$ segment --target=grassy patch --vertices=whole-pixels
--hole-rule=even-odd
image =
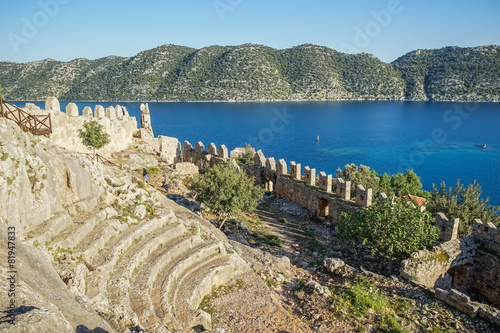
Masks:
[[[379,330],[385,332],[407,332],[401,325],[401,320],[395,314],[403,315],[412,307],[412,303],[409,299],[403,298],[399,298],[395,301],[381,293],[379,289],[371,279],[367,277],[358,276],[352,284],[348,283],[341,288],[333,288],[333,294],[331,297],[331,301],[334,308],[334,315],[339,318],[349,320],[366,317],[370,315],[370,308],[376,314],[382,316],[382,320],[377,323]]]
[[[243,280],[239,279],[232,285],[227,285],[216,287],[212,287],[212,292],[204,297],[199,305],[199,309],[203,310],[212,316],[215,314],[216,310],[213,308],[212,303],[213,300],[219,298],[232,292],[235,290],[244,288],[244,284]]]
[[[57,247],[57,248],[52,254],[54,263],[56,261],[59,254],[62,253],[67,253],[71,254],[72,252],[70,248],[64,249],[66,248]]]

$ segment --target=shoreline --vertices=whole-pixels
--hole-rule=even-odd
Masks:
[[[311,100],[194,100],[190,101],[182,100],[73,100],[57,99],[61,102],[90,103],[235,103],[278,103],[291,102],[298,103],[321,102],[400,102],[435,102],[439,103],[443,102],[454,103],[500,103],[500,100],[496,101],[453,100],[419,100],[403,99],[399,100],[395,99],[333,99]],[[47,99],[27,100],[23,99],[5,99],[6,101],[13,102],[43,102]]]

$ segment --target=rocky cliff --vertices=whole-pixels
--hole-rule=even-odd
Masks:
[[[177,101],[243,101],[294,100],[363,100],[367,99],[396,100],[483,101],[498,101],[500,97],[500,63],[499,46],[493,45],[467,48],[449,47],[433,50],[417,50],[407,54],[390,64],[384,63],[371,54],[345,54],[326,47],[308,44],[281,50],[254,44],[246,44],[237,46],[210,46],[198,50],[182,46],[166,45],[142,52],[130,58],[110,57],[95,60],[79,59],[64,63],[52,59],[22,64],[0,61],[0,77],[6,98],[12,100],[44,99],[53,95],[64,100]]]
[[[256,290],[269,290],[235,252],[225,236],[207,221],[170,200],[149,186],[145,186],[133,176],[114,166],[104,166],[91,160],[87,156],[58,147],[49,139],[21,131],[15,123],[0,117],[0,234],[3,240],[0,250],[1,283],[5,290],[0,295],[0,304],[7,305],[0,326],[1,332],[126,332],[144,329],[154,332],[189,332],[194,327],[211,328],[210,315],[198,309],[201,299],[215,287],[241,277],[252,280]],[[274,313],[281,311],[287,315],[273,299],[262,295],[261,299]],[[6,291],[13,288],[13,294]]]

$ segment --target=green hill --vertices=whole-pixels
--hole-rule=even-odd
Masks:
[[[470,48],[448,47],[435,50],[418,50],[410,52],[390,64],[384,63],[371,54],[344,54],[329,48],[310,44],[279,50],[261,45],[245,44],[237,46],[211,46],[199,49],[173,45],[165,45],[142,52],[130,58],[111,56],[95,60],[77,59],[67,62],[61,62],[50,59],[27,63],[0,62],[0,82],[4,88],[4,95],[11,100],[30,100],[43,99],[53,95],[63,100],[180,101],[303,100],[403,100],[500,101],[500,67],[499,46],[485,46]]]

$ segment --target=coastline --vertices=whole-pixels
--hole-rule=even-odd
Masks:
[[[432,102],[471,103],[500,103],[500,99],[488,101],[480,100],[435,100],[429,99],[425,100],[421,99],[349,99],[295,99],[273,100],[146,100],[73,100],[59,99],[60,102],[96,103],[236,103],[276,103],[291,102],[298,103],[305,102],[303,103],[312,102],[336,102],[355,101],[364,102],[362,101],[371,102]],[[12,102],[24,102],[29,101],[40,102],[44,102],[46,99],[10,99],[6,98],[5,100]]]

